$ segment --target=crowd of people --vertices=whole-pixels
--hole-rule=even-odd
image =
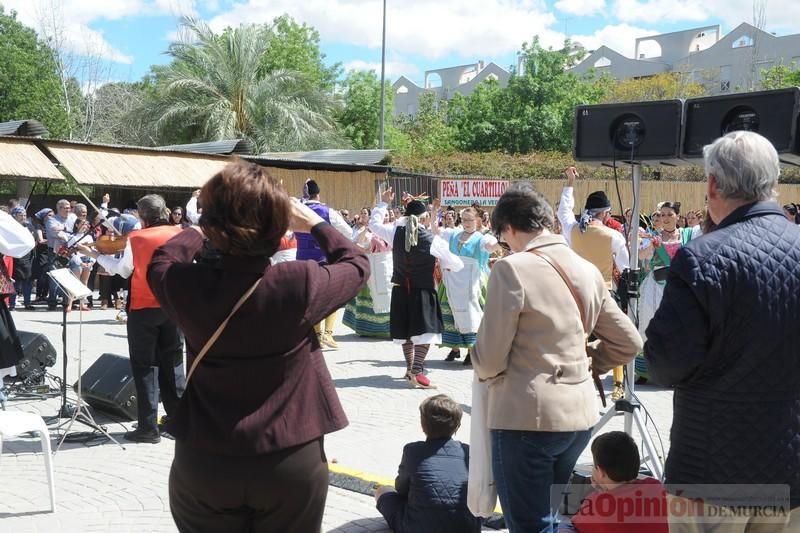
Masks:
[[[169,209],[160,195],[147,195],[123,212],[113,211],[106,196],[92,225],[85,205],[62,200],[30,217],[16,204],[0,215],[0,250],[7,260],[0,263],[0,317],[0,368],[9,373],[20,356],[11,312],[19,292],[25,309],[38,300],[67,310],[94,302],[72,302],[45,276],[50,268],[66,267],[84,283],[99,283],[101,306],[111,306],[115,277],[125,284],[129,351],[139,402],[137,428],[124,436],[135,442],[156,443],[166,431],[177,441],[169,481],[170,508],[180,531],[318,531],[329,486],[323,436],[348,424],[321,351],[339,348],[332,332],[338,310],[345,308],[343,322],[359,335],[392,339],[406,364],[402,379],[414,388],[433,389],[425,364],[431,346],[448,348],[447,361],[463,358],[473,370],[470,445],[452,439],[461,422],[462,407],[446,395],[429,396],[419,408],[424,440],[405,446],[395,486],[378,488],[375,505],[395,532],[477,532],[499,497],[506,525],[512,533],[550,531],[743,531],[764,518],[763,505],[751,505],[735,526],[697,524],[697,516],[724,518],[726,502],[709,485],[788,485],[786,514],[769,516],[768,526],[786,526],[788,510],[800,506],[800,472],[797,351],[800,298],[798,206],[773,201],[779,170],[776,150],[758,134],[738,132],[724,136],[704,150],[709,204],[701,211],[681,212],[680,202],[662,201],[651,214],[611,216],[612,203],[603,191],[592,191],[575,214],[577,170],[569,167],[556,211],[529,182],[512,183],[489,214],[476,205],[457,210],[421,195],[382,190],[380,201],[351,215],[324,203],[320,184],[308,179],[301,198],[293,198],[263,168],[247,162],[233,162],[193,193],[186,206]],[[635,359],[639,378],[675,388],[675,411],[664,485],[639,475],[639,453],[630,435],[611,431],[592,442],[594,496],[584,501],[572,523],[560,523],[553,487],[566,486],[598,420],[597,395],[605,399],[599,375],[613,370],[612,401],[624,395],[624,366]],[[641,296],[633,321],[626,312],[630,271],[639,272]],[[91,243],[110,233],[126,241],[112,254]],[[610,500],[628,511],[608,517],[601,510]],[[637,235],[639,265],[630,264],[632,235]],[[635,505],[644,497],[658,505],[646,513]],[[672,516],[675,501],[696,513]],[[166,420],[157,420],[159,400],[165,405]]]

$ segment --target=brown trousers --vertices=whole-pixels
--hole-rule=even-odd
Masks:
[[[199,450],[177,440],[169,480],[170,510],[180,533],[315,533],[320,531],[328,488],[328,469],[322,438],[308,443],[267,455],[243,457],[215,454]]]

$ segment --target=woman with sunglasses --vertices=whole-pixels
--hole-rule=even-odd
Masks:
[[[184,216],[183,207],[178,206],[171,209],[169,220],[172,225],[178,225],[184,228],[188,227],[192,225],[190,221]]]
[[[644,277],[640,287],[639,314],[639,330],[642,337],[646,341],[645,331],[659,306],[662,298],[666,281],[657,279],[657,273],[670,265],[672,259],[680,248],[685,245],[691,240],[693,233],[692,228],[679,228],[677,224],[680,213],[680,202],[663,202],[660,207],[657,218],[653,216],[653,225],[656,230],[655,221],[659,220],[661,229],[656,231],[656,238],[644,240],[645,245],[640,251],[639,257]],[[638,354],[635,364],[636,368],[637,384],[646,383],[649,378],[647,367],[643,354]]]

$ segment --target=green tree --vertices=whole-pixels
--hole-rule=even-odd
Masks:
[[[531,44],[523,44],[521,55],[523,62],[523,73],[511,77],[503,99],[500,118],[506,122],[500,133],[503,149],[511,153],[525,153],[535,150],[549,150],[568,151],[571,147],[575,105],[590,104],[599,102],[606,92],[609,81],[604,78],[597,78],[592,74],[582,76],[567,70],[581,60],[583,55],[574,53],[568,40],[560,50],[544,49],[536,36]]]
[[[800,86],[800,70],[797,70],[797,62],[792,62],[789,66],[782,63],[768,69],[763,69],[761,75],[761,80],[762,88],[766,90]]]
[[[301,81],[297,73],[284,70],[262,72],[261,63],[273,37],[264,25],[241,25],[220,35],[214,34],[206,24],[187,18],[183,23],[191,38],[171,44],[168,51],[174,60],[168,65],[153,69],[158,89],[158,98],[149,99],[140,113],[153,117],[161,140],[165,140],[164,132],[172,129],[181,133],[166,142],[183,142],[241,137],[250,140],[258,151],[312,149],[345,143],[335,128],[333,117],[335,105],[332,95]]]
[[[145,76],[140,82],[116,82],[105,84],[97,89],[94,96],[94,122],[90,140],[104,143],[148,146],[161,143],[151,119],[138,112],[147,106],[147,102],[158,97],[153,80],[150,76]]]
[[[598,103],[606,93],[612,80],[605,77],[597,77],[592,73],[582,76],[569,71],[582,57],[581,53],[575,54],[568,40],[560,50],[544,49],[536,36],[530,45],[525,42],[520,53],[523,66],[522,72],[512,74],[507,87],[502,89],[496,82],[486,81],[467,98],[455,97],[448,119],[453,128],[456,145],[462,150],[471,151],[499,150],[511,153],[524,153],[543,150],[567,151],[571,147],[575,105]]]
[[[325,55],[320,48],[320,39],[318,31],[305,23],[301,25],[288,15],[283,15],[276,18],[269,27],[272,36],[269,46],[265,52],[261,61],[262,74],[286,70],[300,73],[311,86],[331,91],[343,71],[339,62],[327,67],[324,62]]]
[[[707,95],[706,88],[701,84],[693,82],[685,74],[678,72],[666,72],[646,77],[621,80],[612,84],[609,88],[608,93],[603,100],[606,103],[614,103],[648,101],[698,97]]]
[[[404,134],[408,153],[424,156],[441,152],[449,152],[455,148],[454,129],[447,124],[447,101],[437,101],[434,93],[427,93],[420,96],[418,112],[412,117],[405,115],[401,115],[397,122],[399,130]]]
[[[43,123],[48,129],[52,137],[64,137],[68,129],[66,113],[61,105],[60,96],[61,91],[52,49],[39,39],[34,31],[17,21],[16,12],[6,13],[0,4],[0,85],[0,121],[23,119],[36,119]]]
[[[380,81],[376,73],[372,71],[356,72],[349,72],[341,84],[342,91],[343,107],[336,118],[343,132],[350,140],[356,149],[373,149],[379,147],[380,99]],[[391,147],[387,141],[392,135],[396,137],[398,132],[388,130],[393,129],[393,104],[391,84],[387,81],[385,87],[384,116],[385,114],[384,146]]]
[[[498,120],[497,114],[500,110],[503,104],[504,91],[497,80],[489,79],[480,84],[471,95],[467,98],[457,93],[448,106],[448,121],[453,128],[456,146],[461,150],[485,152],[503,149],[502,140],[498,133],[502,130],[503,126]]]

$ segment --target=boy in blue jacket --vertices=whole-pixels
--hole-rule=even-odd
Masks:
[[[420,406],[422,429],[428,439],[407,444],[404,448],[394,490],[388,487],[380,487],[376,492],[377,508],[395,533],[463,533],[480,532],[481,520],[473,516],[467,507],[467,492],[469,453],[469,446],[453,439],[453,435],[460,426],[462,414],[461,406],[445,394],[440,394],[425,399]]]

